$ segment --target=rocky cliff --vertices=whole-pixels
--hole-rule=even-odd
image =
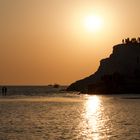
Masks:
[[[111,55],[107,58],[100,61],[100,65],[97,71],[93,74],[88,77],[85,78],[77,81],[71,84],[67,89],[67,90],[72,91],[93,92],[113,92],[117,91],[118,92],[137,91],[139,92],[140,91],[140,87],[138,91],[138,87],[140,86],[140,41],[137,41],[133,39],[131,41],[127,40],[121,44],[116,45],[113,47],[113,51]]]

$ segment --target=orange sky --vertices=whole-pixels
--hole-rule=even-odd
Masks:
[[[114,45],[121,42],[121,39],[128,37],[139,37],[140,19],[139,15],[140,11],[140,0],[75,0],[0,0],[0,40],[0,84],[25,85],[43,85],[56,83],[63,84],[69,84],[74,81],[88,76],[96,71],[99,65],[100,59],[107,57],[111,53],[113,44]],[[99,31],[88,32],[84,26],[84,18],[90,15],[97,15],[101,17],[103,21],[102,27]]]

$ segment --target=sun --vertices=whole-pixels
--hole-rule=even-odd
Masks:
[[[84,25],[87,31],[91,32],[98,31],[102,28],[103,21],[101,17],[99,16],[88,16],[86,17],[85,17],[84,21]]]

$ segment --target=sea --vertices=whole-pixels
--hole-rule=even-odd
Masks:
[[[17,88],[19,87],[14,87],[9,89],[7,96],[0,96],[0,140],[140,140],[140,95],[136,94],[132,94],[114,95],[95,95],[81,94],[74,92],[69,93],[65,91],[61,92],[56,91],[46,92],[45,88],[41,89],[41,87],[23,87]]]

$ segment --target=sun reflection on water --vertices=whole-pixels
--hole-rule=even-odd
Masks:
[[[100,106],[100,100],[98,96],[95,95],[93,96],[88,97],[88,98],[86,102],[86,113],[87,117],[91,117],[90,116],[95,114],[99,108]]]
[[[85,103],[85,120],[86,120],[85,124],[87,129],[85,129],[87,135],[90,135],[90,139],[91,138],[94,140],[99,140],[99,130],[101,126],[102,125],[103,125],[101,121],[100,123],[101,117],[101,112],[102,114],[101,107],[101,101],[99,97],[100,96],[93,95],[95,96],[87,96],[87,99]]]

